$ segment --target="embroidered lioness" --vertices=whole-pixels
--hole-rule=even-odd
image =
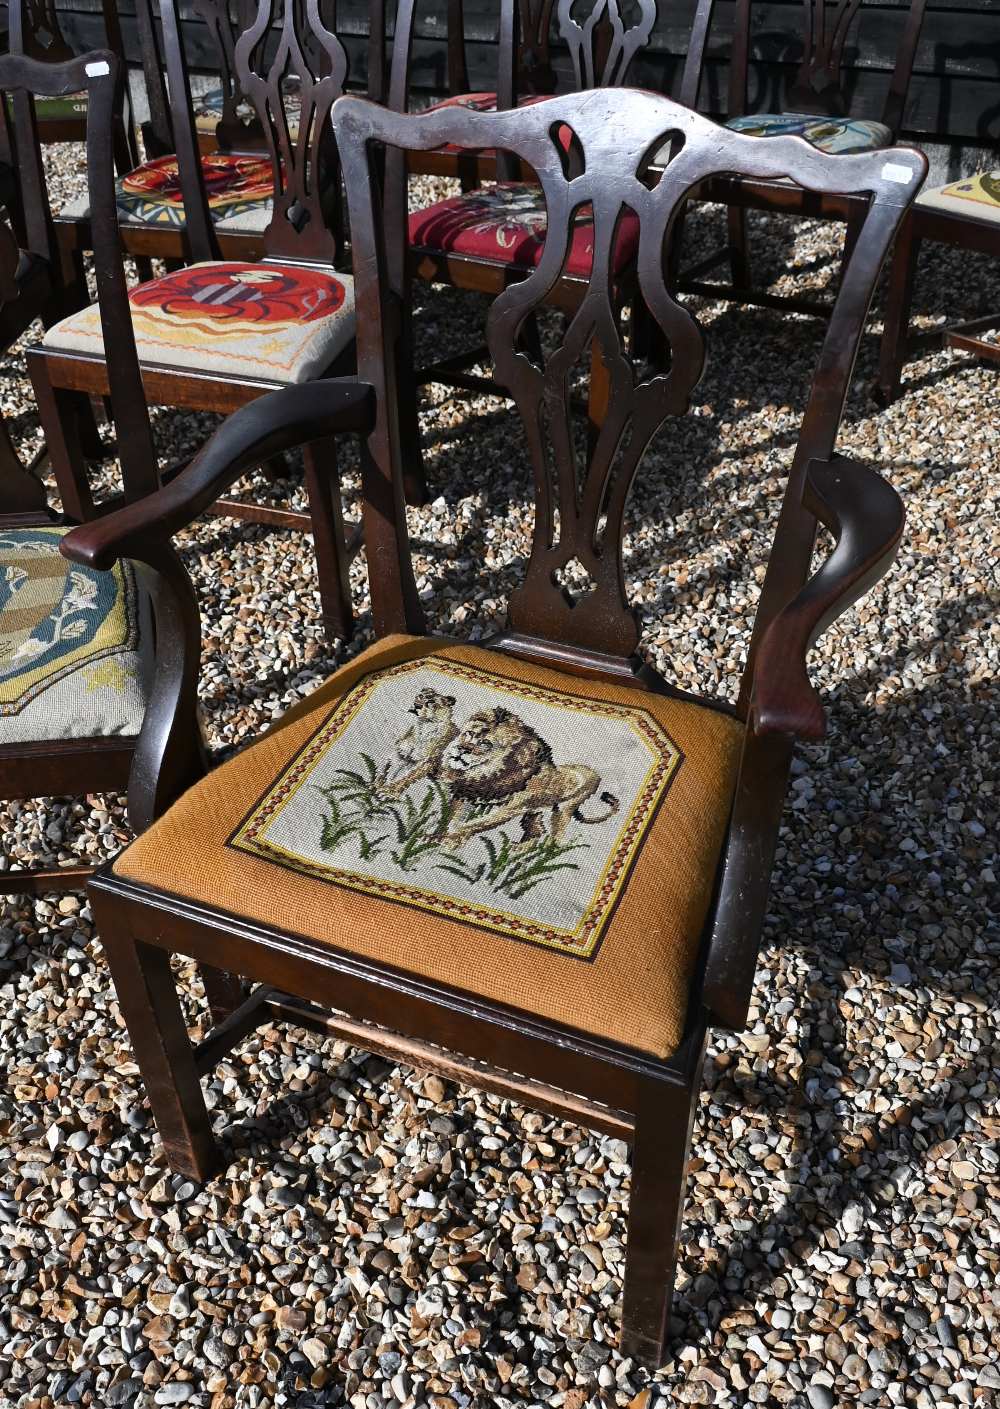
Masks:
[[[522,826],[522,844],[545,835],[544,816],[548,814],[549,836],[560,841],[572,820],[592,825],[606,822],[619,808],[619,799],[608,791],[599,795],[607,810],[598,816],[586,816],[579,810],[598,790],[601,780],[597,771],[584,764],[555,765],[549,745],[525,722],[506,708],[496,707],[474,713],[444,749],[434,775],[448,787],[455,809],[441,838],[442,844],[455,848],[476,835],[520,818]]]
[[[389,796],[399,797],[414,783],[426,778],[435,776],[445,748],[460,732],[453,718],[456,697],[441,694],[429,687],[418,691],[408,712],[416,717],[416,721],[395,742],[396,760],[386,764],[379,776],[380,789]]]

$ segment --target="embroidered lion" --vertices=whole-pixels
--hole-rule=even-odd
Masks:
[[[453,717],[456,697],[441,694],[431,688],[423,688],[416,695],[408,712],[415,716],[415,721],[395,742],[396,761],[386,764],[379,777],[379,790],[391,797],[399,797],[415,782],[436,776],[444,750],[460,731]]]
[[[522,826],[522,842],[526,843],[545,835],[547,817],[550,838],[560,842],[572,820],[596,826],[608,820],[620,807],[619,799],[608,791],[599,794],[606,811],[590,817],[580,810],[597,792],[601,781],[599,772],[584,764],[555,765],[550,747],[535,730],[508,709],[497,707],[473,713],[444,748],[433,775],[448,788],[452,800],[458,805],[440,839],[443,845],[456,848],[475,836],[519,819]]]

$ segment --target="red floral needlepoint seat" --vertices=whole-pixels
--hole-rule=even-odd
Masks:
[[[220,229],[253,233],[264,231],[270,221],[274,184],[272,164],[269,158],[257,155],[214,152],[200,157],[210,216]],[[119,219],[125,223],[183,228],[185,224],[184,204],[177,156],[168,155],[147,162],[127,173],[115,183]],[[63,208],[62,217],[68,219],[87,218],[90,202],[84,197]]]
[[[324,372],[355,334],[353,278],[313,267],[274,263],[209,262],[193,265],[139,285],[128,292],[139,359],[148,364],[278,383],[302,383]],[[104,346],[98,306],[94,305],[57,323],[44,337],[44,346],[54,351],[103,355]]]
[[[547,212],[541,187],[529,183],[507,182],[446,199],[409,215],[409,240],[412,247],[532,268],[539,263],[544,246],[547,226]],[[564,274],[587,279],[591,271],[594,249],[592,208],[586,204],[576,212]],[[614,249],[614,273],[620,273],[636,255],[639,237],[639,220],[632,212],[626,211],[619,222]]]

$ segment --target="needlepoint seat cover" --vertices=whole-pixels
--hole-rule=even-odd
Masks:
[[[262,233],[270,223],[274,186],[271,158],[258,155],[215,152],[200,156],[209,212],[219,231],[235,233]],[[183,229],[186,223],[178,159],[175,155],[167,155],[146,162],[118,179],[115,186],[118,217],[122,223]],[[60,218],[72,220],[85,219],[89,217],[89,199],[85,195],[63,207]]]
[[[290,934],[297,934],[665,1058],[675,1051],[682,1036],[689,989],[727,825],[743,731],[741,723],[717,710],[615,684],[583,680],[474,646],[396,635],[367,650],[294,708],[262,738],[193,787],[115,862],[114,872],[149,887]]]
[[[411,246],[445,254],[465,255],[498,263],[532,268],[541,260],[547,226],[547,214],[542,187],[532,183],[503,182],[440,201],[409,215],[409,239]],[[572,236],[564,274],[587,279],[591,272],[594,245],[592,208],[586,204],[575,213]],[[619,273],[637,254],[640,222],[633,212],[625,211],[618,224],[614,254],[614,273]]]
[[[916,200],[918,205],[950,212],[969,219],[1000,222],[1000,169],[980,173],[921,193]]]
[[[818,117],[814,115],[782,113],[778,114],[748,114],[731,118],[725,124],[729,129],[747,135],[765,137],[784,135],[799,135],[819,150],[833,154],[849,154],[878,150],[894,143],[891,128],[877,121],[842,117]]]
[[[128,292],[139,359],[146,364],[283,383],[304,382],[323,372],[354,336],[354,289],[352,277],[314,266],[224,261],[198,263],[139,285]],[[44,335],[43,346],[54,351],[103,355],[104,345],[98,305],[93,305],[57,323]]]
[[[60,555],[58,543],[68,528],[45,526],[0,528],[0,746],[17,743],[139,734],[147,696],[149,665],[149,605],[129,563],[119,563],[110,574],[74,565]]]

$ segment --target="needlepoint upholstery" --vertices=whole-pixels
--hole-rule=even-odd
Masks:
[[[1000,221],[1000,170],[981,172],[967,178],[922,192],[917,199],[917,204],[946,211],[975,220]]]
[[[271,160],[264,156],[215,152],[200,156],[208,205],[212,221],[223,231],[263,233],[271,219],[274,182]],[[186,223],[178,160],[174,154],[148,161],[117,179],[115,187],[118,216],[123,223],[184,229]],[[85,195],[64,207],[60,215],[65,219],[85,219],[89,214],[89,199]]]
[[[683,1031],[687,998],[728,819],[742,735],[738,721],[706,707],[618,685],[589,681],[458,643],[397,635],[369,649],[286,715],[270,732],[193,788],[114,863],[116,872],[144,885],[372,959],[662,1057],[675,1051]]]
[[[784,113],[742,115],[729,119],[725,125],[731,130],[747,135],[766,137],[785,135],[801,136],[813,146],[824,152],[835,154],[848,154],[877,150],[892,144],[893,136],[891,130],[883,124],[872,120]]]
[[[148,604],[129,563],[121,563],[109,574],[70,564],[59,552],[59,541],[68,529],[52,526],[0,528],[0,746],[22,742],[137,734],[142,722],[148,683]]]
[[[547,212],[541,187],[532,183],[504,182],[440,201],[409,216],[409,242],[414,247],[437,253],[463,255],[498,263],[534,267],[542,257],[547,226]],[[575,213],[572,237],[564,273],[575,277],[589,278],[593,259],[593,209],[586,204]],[[614,249],[614,273],[619,273],[637,254],[640,222],[633,212],[626,211],[619,222]]]
[[[284,383],[304,382],[323,372],[354,336],[354,290],[352,277],[312,266],[224,261],[195,264],[134,287],[128,292],[139,358],[147,364]],[[57,323],[43,338],[44,347],[57,351],[103,355],[103,336],[98,305],[93,305]]]

